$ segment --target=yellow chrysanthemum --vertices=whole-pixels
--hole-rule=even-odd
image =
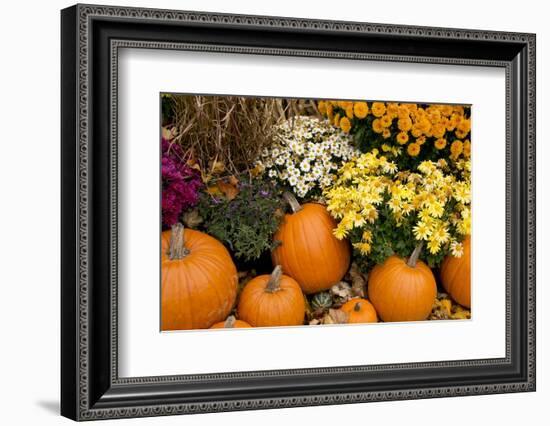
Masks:
[[[401,103],[398,107],[397,112],[399,119],[405,118],[409,118],[409,110],[406,105],[402,104]]]
[[[340,115],[338,112],[334,117],[333,122],[334,126],[338,127],[339,125],[340,119]]]
[[[465,132],[457,129],[456,131],[455,129],[455,136],[460,139],[464,139],[468,134],[470,132]]]
[[[352,102],[348,101],[344,101],[340,100],[342,101],[337,101],[337,106],[344,110],[350,105],[352,105]]]
[[[371,107],[371,111],[374,116],[377,117],[381,117],[385,114],[386,110],[386,107],[384,103],[380,102],[374,102]]]
[[[430,240],[427,245],[428,248],[431,254],[437,254],[440,248],[440,244],[438,241],[434,240]]]
[[[458,125],[462,119],[463,118],[459,115],[455,113],[453,113],[449,119],[448,124],[448,130],[450,130],[454,130]],[[453,127],[450,129],[449,128],[449,127]]]
[[[469,158],[471,154],[471,145],[469,140],[465,140],[463,144],[463,153],[466,158]]]
[[[436,148],[436,149],[441,150],[445,148],[447,143],[446,139],[444,138],[440,138],[436,140],[434,144]]]
[[[433,137],[437,138],[441,138],[445,135],[446,131],[445,125],[442,123],[437,123],[433,125],[431,131]]]
[[[385,128],[382,133],[382,135],[384,139],[388,139],[391,135],[391,131],[387,128]]]
[[[366,242],[371,242],[372,240],[372,232],[369,230],[365,230],[362,235],[362,240],[364,240]]]
[[[386,113],[392,118],[394,118],[398,116],[398,104],[396,103],[388,103],[386,109]]]
[[[350,133],[349,132],[351,128],[351,123],[348,117],[342,117],[340,120],[339,125],[342,130],[346,133]]]
[[[423,133],[422,129],[416,124],[416,123],[412,125],[411,130],[411,135],[416,138],[420,137]]]
[[[414,157],[418,156],[418,155],[420,151],[420,145],[416,143],[410,143],[407,148],[407,152],[410,156]]]
[[[459,115],[462,116],[464,115],[464,107],[460,105],[456,105],[454,106],[453,107],[453,112],[454,112]]]
[[[416,143],[420,144],[418,145],[423,145],[426,141],[426,136],[423,135],[421,136],[416,139]]]
[[[331,103],[327,102],[325,104],[325,109],[327,118],[330,120],[332,120],[333,116],[333,106]]]
[[[344,239],[347,235],[348,231],[344,226],[340,226],[343,224],[341,223],[333,230],[333,234],[336,238],[340,240]]]
[[[419,221],[415,227],[413,227],[413,232],[417,240],[427,240],[431,233],[431,230],[429,226],[423,221]]]
[[[418,128],[424,133],[426,133],[430,131],[432,126],[430,121],[429,120],[429,119],[424,117],[416,123]]]
[[[390,127],[392,123],[392,117],[387,114],[385,115],[383,115],[380,119],[382,126],[386,128]]]
[[[448,105],[442,105],[440,109],[442,115],[447,117],[451,115],[453,111],[453,110],[452,106]]]
[[[374,132],[378,133],[382,133],[384,129],[380,121],[380,119],[376,118],[378,119],[374,119],[372,123],[372,128]]]
[[[368,114],[369,110],[368,108],[368,104],[365,102],[355,102],[353,106],[353,112],[356,118],[362,119],[365,118]]]
[[[398,129],[402,131],[407,132],[412,129],[412,121],[408,115],[406,116],[408,117],[399,118],[397,123]]]
[[[469,119],[463,118],[459,123],[457,126],[457,129],[461,131],[466,133],[470,131],[471,127],[471,123]]]
[[[398,133],[396,137],[396,141],[401,145],[403,145],[407,143],[409,139],[409,136],[407,132],[403,131],[402,131]]]
[[[370,243],[364,242],[358,242],[360,243],[355,243],[354,242],[353,247],[359,250],[361,254],[366,255],[368,255],[369,254],[371,250],[371,246]]]
[[[451,156],[456,159],[463,151],[463,144],[460,140],[456,140],[450,145]]]
[[[317,105],[318,110],[320,114],[325,115],[326,115],[327,109],[326,110],[326,105],[325,101],[319,101]]]

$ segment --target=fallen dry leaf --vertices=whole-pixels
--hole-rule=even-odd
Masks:
[[[333,306],[338,307],[345,303],[353,297],[352,288],[350,284],[344,281],[340,281],[340,282],[331,287],[330,291],[333,298]]]
[[[231,183],[227,183],[222,180],[220,180],[217,184],[218,189],[222,192],[226,199],[230,201],[234,199],[238,194],[239,190],[237,186]]]
[[[213,196],[222,196],[223,194],[221,190],[219,188],[217,184],[216,184],[208,187],[207,186],[206,192]]]
[[[452,319],[470,319],[471,317],[471,311],[459,305],[454,305],[452,311],[452,313],[450,317]]]
[[[355,296],[363,298],[367,295],[366,287],[367,279],[365,275],[360,272],[358,266],[353,262],[348,273],[349,279],[351,282],[351,293]]]
[[[326,324],[344,324],[348,322],[348,314],[347,314],[341,310],[337,309],[329,309],[329,312],[323,318],[323,323]]]
[[[211,175],[218,175],[224,172],[225,170],[225,166],[222,162],[215,159],[215,160],[212,161],[210,167],[209,167]]]
[[[431,320],[438,320],[469,319],[471,316],[470,310],[467,309],[457,304],[452,300],[448,294],[444,293],[438,293],[436,300],[432,309],[432,311],[428,319]]]
[[[252,269],[253,270],[243,271],[238,271],[238,278],[239,288],[243,288],[250,280],[256,276],[256,270]]]
[[[167,140],[172,140],[178,133],[177,128],[175,127],[170,128],[166,127],[162,127],[162,137]]]
[[[230,175],[228,179],[228,183],[234,186],[237,186],[239,184],[239,180],[233,175]]]
[[[182,219],[185,226],[191,228],[196,228],[203,222],[203,218],[199,215],[198,210],[199,209],[195,209],[188,211],[182,215]]]

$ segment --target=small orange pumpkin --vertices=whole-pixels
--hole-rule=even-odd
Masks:
[[[359,298],[360,299],[352,299],[345,303],[340,309],[346,314],[348,318],[347,323],[370,323],[378,321],[377,313],[374,307],[368,300]]]
[[[471,253],[471,248],[470,235],[463,240],[463,253],[461,257],[455,257],[450,255],[445,258],[441,266],[440,273],[443,286],[445,289],[456,302],[463,306],[470,308],[471,304],[471,265],[470,261]]]
[[[369,276],[368,283],[368,293],[369,299],[374,306],[380,318],[384,321],[415,321],[424,320],[429,316],[436,298],[437,290],[435,278],[430,268],[423,262],[418,260],[422,247],[421,242],[413,252],[408,261],[394,255],[387,258],[385,262],[374,267]]]
[[[212,329],[227,328],[251,328],[252,326],[246,322],[241,320],[237,320],[233,315],[230,315],[225,321],[219,322],[215,324],[210,328]]]
[[[315,203],[307,203],[301,206],[292,194],[286,192],[283,196],[291,207],[293,213],[286,215],[274,237],[274,242],[281,242],[272,252],[272,260],[274,265],[281,265],[286,273],[299,283],[304,293],[309,294],[317,293],[328,289],[343,278],[349,267],[351,252],[348,240],[339,240],[332,233],[337,224],[323,205]]]
[[[305,313],[304,296],[298,283],[290,277],[282,274],[282,268],[279,264],[274,269],[271,275],[260,275],[248,282],[241,293],[237,310],[239,318],[254,327],[303,325]]]
[[[227,317],[234,305],[236,299],[238,278],[236,268],[227,250],[219,241],[208,235],[198,231],[186,229],[180,224],[175,224],[170,231],[164,231],[161,236],[161,273],[162,277],[161,290],[161,330],[177,330],[207,328]]]

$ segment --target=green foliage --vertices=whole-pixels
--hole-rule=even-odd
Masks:
[[[237,258],[245,261],[258,260],[263,253],[272,248],[272,238],[278,227],[282,217],[280,213],[283,204],[278,190],[271,184],[257,178],[249,182],[242,182],[238,184],[239,193],[231,200],[221,196],[213,196],[209,194],[202,194],[199,206],[199,212],[204,221],[205,231],[226,244]]]

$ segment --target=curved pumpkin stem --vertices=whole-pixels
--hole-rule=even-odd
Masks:
[[[224,324],[224,328],[234,328],[235,322],[236,321],[235,316],[231,315],[226,320]]]
[[[283,273],[281,265],[277,265],[272,272],[270,277],[266,286],[266,292],[271,293],[273,293],[279,290],[280,290],[280,284],[281,278]]]
[[[177,223],[172,226],[171,231],[169,247],[169,256],[170,260],[178,260],[182,259],[191,252],[185,247],[184,242],[184,227],[181,223]]]
[[[285,191],[282,195],[285,200],[289,205],[293,213],[297,213],[298,211],[302,210],[302,207],[295,197],[291,192]]]
[[[356,304],[354,306],[354,310],[355,312],[359,312],[361,309],[361,302],[356,302]]]
[[[417,262],[421,253],[423,246],[423,241],[421,241],[415,248],[408,260],[407,263],[408,266],[413,268],[416,267]]]

